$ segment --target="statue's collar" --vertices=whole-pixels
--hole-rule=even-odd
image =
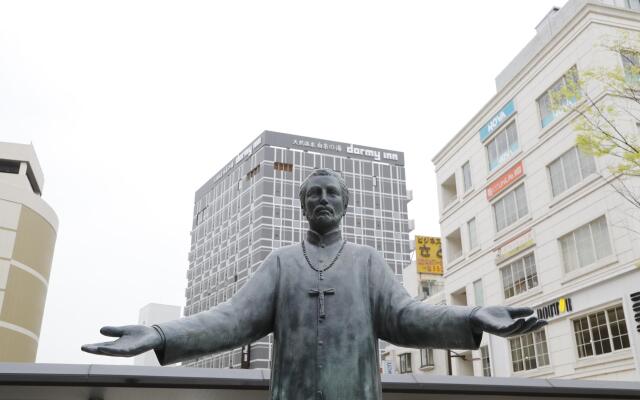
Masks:
[[[335,229],[324,234],[319,233],[310,229],[307,232],[307,241],[313,245],[322,247],[330,245],[339,241],[342,239],[341,231],[340,227]]]

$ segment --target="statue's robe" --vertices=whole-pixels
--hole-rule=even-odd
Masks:
[[[160,363],[164,365],[232,348],[255,341],[272,332],[274,336],[271,382],[271,399],[286,400],[320,399],[327,400],[382,399],[377,338],[402,346],[462,349],[476,349],[479,345],[482,334],[473,334],[470,322],[471,307],[429,305],[412,299],[396,279],[380,254],[371,247],[347,243],[334,265],[323,274],[323,279],[307,264],[300,243],[275,250],[268,256],[253,277],[228,301],[214,308],[183,319],[158,324],[165,336],[165,346],[155,351]],[[335,291],[324,295],[324,317],[322,317],[318,289]],[[340,243],[334,243],[330,248],[337,249]]]

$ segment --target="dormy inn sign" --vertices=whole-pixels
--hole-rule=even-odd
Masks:
[[[371,158],[377,161],[385,160],[398,161],[399,159],[398,153],[393,152],[389,152],[371,148],[358,146],[351,144],[346,145],[337,143],[321,141],[316,141],[304,139],[294,139],[292,144],[295,145],[312,149],[325,150],[330,150],[338,152],[343,152],[343,148],[347,154],[359,155],[367,158]]]

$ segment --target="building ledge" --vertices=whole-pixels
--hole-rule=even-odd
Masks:
[[[205,369],[103,365],[39,364],[0,363],[0,399],[18,400],[39,398],[60,399],[142,400],[163,398],[198,399],[213,398],[221,400],[230,399],[263,399],[268,391],[270,371],[266,370]],[[465,395],[500,396],[505,399],[516,398],[547,397],[581,399],[635,399],[640,398],[640,382],[565,380],[553,379],[499,378],[441,376],[416,373],[397,375],[382,375],[382,386],[385,400],[407,399],[407,393],[420,394],[420,399],[452,399]]]

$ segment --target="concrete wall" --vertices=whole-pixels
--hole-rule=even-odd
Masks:
[[[23,161],[18,174],[0,173],[0,361],[21,362],[31,362],[35,361],[57,230],[57,217],[53,211],[34,190],[41,187],[43,182],[39,166],[31,163],[38,163],[31,146],[0,143],[0,159],[9,159],[19,157],[17,161],[29,160],[29,166]],[[39,185],[31,185],[27,173],[32,172]]]

